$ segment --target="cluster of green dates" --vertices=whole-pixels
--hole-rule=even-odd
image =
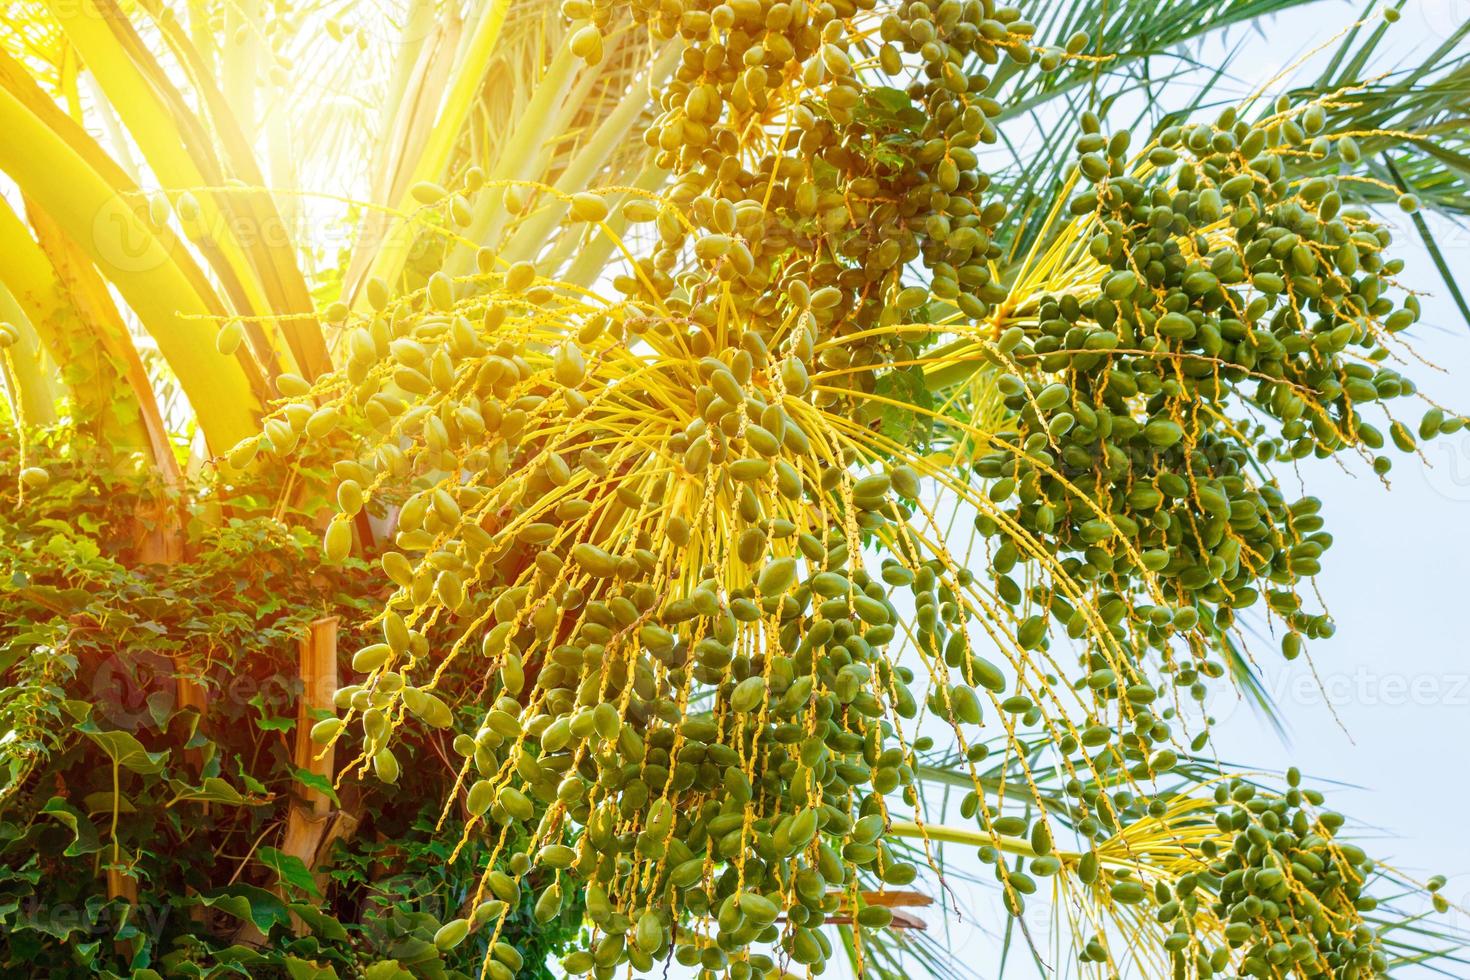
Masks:
[[[370,289],[371,319],[350,325],[336,403],[287,405],[266,431],[277,454],[359,420],[375,432],[369,454],[337,463],[339,513],[323,538],[329,560],[350,553],[353,521],[397,507],[382,639],[353,657],[362,679],[312,733],[330,742],[359,714],[370,764],[389,783],[400,773],[390,740],[407,717],[446,730],[465,719],[433,690],[447,661],[477,651],[487,686],[471,731],[455,735],[471,832],[487,834],[498,856],[470,913],[443,926],[435,940],[444,949],[498,929],[534,880],[534,917],[546,922],[584,901],[588,933],[563,963],[568,975],[654,970],[668,955],[707,976],[774,976],[792,961],[820,973],[835,951],[821,926],[839,915],[866,929],[888,926],[892,914],[863,893],[913,882],[918,870],[885,837],[894,796],[918,810],[914,753],[929,743],[899,729],[926,710],[967,739],[998,710],[1008,731],[1058,725],[1053,675],[1027,689],[973,649],[978,594],[993,591],[1014,613],[1017,654],[1048,650],[1053,623],[1088,643],[1075,685],[1095,697],[1081,727],[1056,736],[1060,756],[1098,778],[1067,782],[1079,838],[1097,843],[1165,810],[1165,800],[1131,790],[1177,765],[1171,712],[1144,665],[1145,653],[1189,646],[1167,669],[1199,698],[1236,612],[1263,603],[1287,623],[1286,656],[1332,625],[1302,608],[1296,590],[1330,544],[1314,498],[1290,501],[1257,471],[1261,463],[1384,443],[1361,410],[1413,392],[1375,346],[1418,314],[1387,299],[1386,231],[1342,207],[1328,179],[1298,185],[1278,148],[1319,137],[1315,117],[1247,125],[1234,119],[1164,133],[1143,177],[1127,172],[1128,141],[1088,121],[1078,171],[1093,185],[1073,201],[1103,276],[1096,296],[1040,296],[1031,318],[999,335],[997,384],[1010,425],[972,464],[995,508],[976,519],[993,546],[986,579],[921,550],[904,528],[918,507],[920,476],[907,465],[874,463],[832,439],[831,417],[862,424],[841,389],[864,386],[935,338],[934,308],[982,319],[1006,294],[990,277],[1004,204],[989,200],[975,147],[995,139],[990,79],[960,66],[1034,60],[1030,25],[990,0],[919,0],[879,19],[847,0],[634,3],[634,18],[686,44],[645,139],[673,180],[664,201],[626,203],[624,217],[653,225],[653,245],[615,285],[627,299],[591,316],[524,262],[455,283],[438,271],[410,298]],[[1226,818],[1245,841],[1159,909],[1215,895],[1248,967],[1299,958],[1270,873],[1282,853],[1344,889],[1356,866],[1303,832],[1295,802],[1266,805],[1238,786]],[[994,842],[983,849],[1016,915],[1041,878],[1072,871],[1098,881],[1095,856],[1071,868],[1051,849],[1051,820],[1002,813],[976,787],[959,806]],[[571,0],[576,52],[593,62],[623,13],[616,4]],[[891,593],[912,592],[912,636],[930,680],[920,703],[894,650],[910,635]],[[1336,933],[1321,955],[1372,964],[1371,944]],[[904,90],[873,87],[861,63],[874,49],[880,70],[917,79]],[[602,197],[583,193],[569,203],[573,221],[608,217]],[[486,971],[501,980],[522,967],[495,944]],[[889,548],[876,576],[863,568],[863,544]],[[745,153],[754,124],[786,134]],[[1424,437],[1461,424],[1430,413],[1418,427]],[[1143,901],[1137,881],[1116,881],[1115,901]],[[446,653],[426,638],[437,630],[459,634]],[[1387,438],[1411,450],[1414,436],[1394,422]],[[961,748],[971,766],[988,754],[979,741]],[[1029,847],[1024,871],[1001,857]],[[581,317],[574,336],[545,328]],[[901,282],[919,264],[927,285]]]
[[[1374,875],[1374,864],[1357,845],[1333,839],[1344,818],[1331,811],[1317,811],[1324,798],[1314,790],[1299,788],[1299,777],[1294,769],[1288,773],[1289,790],[1280,796],[1262,793],[1252,784],[1236,779],[1216,787],[1215,827],[1233,841],[1225,850],[1208,840],[1202,847],[1207,866],[1182,876],[1172,888],[1158,882],[1151,896],[1134,890],[1119,900],[1151,900],[1156,921],[1175,929],[1164,942],[1174,961],[1175,975],[1271,977],[1291,974],[1352,978],[1382,975],[1388,966],[1381,935],[1367,925],[1344,928],[1377,906],[1364,888]],[[1196,934],[1199,921],[1211,921],[1210,935]]]
[[[1013,428],[973,465],[1008,520],[982,514],[976,524],[995,539],[992,561],[1001,596],[1014,604],[1040,603],[1075,638],[1088,626],[1073,602],[1059,601],[1052,590],[1022,590],[1012,570],[1053,554],[1067,577],[1095,589],[1095,606],[1121,646],[1136,655],[1193,634],[1197,663],[1175,676],[1202,697],[1198,675],[1219,669],[1201,650],[1244,610],[1262,603],[1285,623],[1283,653],[1294,658],[1306,639],[1331,635],[1331,620],[1303,609],[1297,587],[1320,570],[1321,555],[1331,544],[1314,497],[1289,501],[1260,464],[1383,447],[1385,434],[1365,417],[1367,409],[1416,392],[1413,383],[1385,364],[1387,338],[1418,319],[1418,301],[1410,294],[1397,309],[1387,292],[1401,261],[1384,258],[1390,233],[1366,213],[1343,208],[1332,177],[1293,178],[1292,149],[1310,138],[1316,155],[1347,152],[1323,134],[1320,106],[1294,111],[1284,101],[1268,119],[1249,125],[1228,109],[1215,123],[1167,128],[1145,156],[1146,168],[1130,170],[1128,133],[1103,136],[1095,119],[1085,118],[1078,170],[1089,186],[1072,200],[1072,213],[1090,220],[1089,254],[1104,267],[1096,296],[1041,296],[1033,324],[1011,326],[998,339],[1008,369],[997,378]],[[1122,691],[1112,663],[1090,663],[1087,684],[1107,698]],[[1458,429],[1464,422],[1431,407],[1416,428],[1422,439]],[[1387,438],[1406,453],[1417,448],[1411,427],[1390,417]],[[1373,468],[1386,473],[1390,460],[1379,455]]]
[[[580,889],[597,938],[565,961],[567,972],[605,975],[624,962],[644,971],[672,948],[679,960],[738,975],[765,975],[772,961],[746,947],[768,942],[799,964],[820,965],[833,951],[817,927],[841,907],[862,873],[896,886],[912,882],[917,869],[896,856],[881,839],[887,820],[883,797],[913,781],[910,760],[893,743],[887,705],[873,692],[886,691],[906,715],[915,713],[907,669],[894,667],[884,649],[895,635],[895,613],[883,584],[846,565],[846,543],[804,535],[808,574],[802,576],[795,558],[776,559],[763,566],[752,586],[723,596],[713,580],[641,617],[627,595],[590,601],[577,636],[550,651],[529,707],[516,698],[523,680],[516,651],[535,637],[491,630],[486,648],[501,659],[499,696],[478,733],[455,740],[479,776],[467,788],[466,807],[496,833],[507,825],[525,829],[507,839],[538,842],[533,851],[513,854],[511,867],[556,877],[537,897],[536,916],[547,921]],[[711,917],[718,929],[706,945],[675,938],[674,926],[690,915]],[[679,708],[692,677],[713,695],[711,713]],[[520,887],[512,875],[496,871],[489,882],[496,902],[514,901]],[[886,908],[856,909],[857,922],[874,928],[888,924]],[[760,638],[759,632],[772,615],[780,625],[776,637]],[[633,628],[635,659],[616,645]],[[490,904],[482,919],[506,907]]]
[[[675,73],[660,95],[662,112],[645,133],[657,161],[675,173],[668,205],[631,207],[629,217],[655,223],[654,248],[614,284],[636,302],[656,300],[692,323],[663,322],[656,329],[680,333],[694,353],[706,356],[717,307],[708,300],[717,290],[730,292],[743,316],[724,330],[756,334],[768,346],[794,313],[804,316],[822,341],[853,334],[850,342],[826,346],[814,367],[834,371],[831,386],[872,385],[874,370],[911,356],[925,334],[863,333],[914,319],[933,296],[978,318],[1005,293],[991,278],[990,261],[1000,256],[992,236],[1006,209],[1003,202],[983,199],[990,180],[978,167],[977,144],[997,139],[991,121],[1002,107],[984,94],[991,80],[961,70],[962,63],[996,63],[1003,54],[1028,62],[1032,29],[1015,10],[984,0],[913,3],[881,20],[881,67],[891,75],[913,72],[917,79],[905,89],[875,87],[854,65],[864,58],[863,15],[872,3],[742,0],[738,2],[634,5],[659,36],[680,36],[687,44]],[[790,125],[785,137],[745,166],[732,154],[754,120],[769,125]],[[927,270],[923,286],[902,285],[904,270],[918,263]],[[697,266],[680,273],[691,245]],[[822,392],[818,404],[835,402],[839,395]]]

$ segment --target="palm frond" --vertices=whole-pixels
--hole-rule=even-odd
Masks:
[[[1147,134],[1233,100],[1215,95],[1222,81],[1234,80],[1242,45],[1207,67],[1193,55],[1212,34],[1234,27],[1268,27],[1272,16],[1301,6],[1306,0],[1257,0],[1239,3],[1204,0],[1162,6],[1147,2],[1058,2],[1044,3],[1035,15],[1040,37],[1060,46],[1077,31],[1087,32],[1087,42],[1052,73],[1021,72],[1013,65],[1001,66],[991,84],[1005,108],[998,120],[1028,117],[1041,138],[1007,149],[1011,160],[993,176],[1015,204],[1005,232],[1011,255],[1021,255],[1040,232],[1036,209],[1063,185],[1084,109],[1103,115],[1133,94],[1189,91],[1182,103],[1147,97],[1137,121],[1111,119],[1112,126]],[[1390,26],[1381,21],[1344,33],[1325,69],[1313,80],[1296,80],[1287,90],[1293,101],[1324,99],[1334,131],[1361,131],[1364,157],[1393,152],[1407,188],[1418,194],[1425,208],[1453,215],[1470,215],[1470,156],[1465,149],[1469,25],[1461,25],[1426,55],[1364,81],[1360,76],[1375,57]],[[1382,162],[1376,165],[1381,182],[1354,182],[1344,188],[1345,198],[1371,204],[1391,203],[1399,196]],[[1336,160],[1323,159],[1323,172],[1335,172]],[[1278,67],[1288,68],[1291,54]]]

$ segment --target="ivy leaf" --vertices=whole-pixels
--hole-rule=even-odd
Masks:
[[[258,854],[259,860],[274,871],[282,881],[315,897],[321,897],[310,871],[301,859],[293,855],[288,855],[273,847],[264,847]]]
[[[881,434],[902,445],[920,447],[927,445],[932,425],[930,416],[916,412],[904,406],[911,406],[929,411],[933,409],[933,396],[925,382],[922,369],[917,367],[891,371],[876,380],[874,393],[889,401],[874,403]]]
[[[182,720],[181,726],[185,743],[183,747],[187,749],[195,749],[212,744],[209,740],[199,729],[201,715],[198,709],[192,706],[186,706],[177,711],[173,717]]]
[[[117,764],[141,775],[150,775],[161,772],[169,751],[150,752],[131,734],[118,730],[99,731],[90,722],[77,728],[95,743]]]
[[[272,731],[289,732],[295,727],[295,719],[286,717],[262,717],[256,721],[256,727],[263,731]]]
[[[175,693],[171,690],[160,690],[152,693],[147,697],[147,702],[149,714],[157,729],[162,730],[166,725],[173,711],[176,698]]]
[[[215,961],[223,965],[233,966],[237,964],[246,965],[263,965],[271,962],[268,958],[262,955],[255,950],[240,944],[236,944],[213,952],[212,956]],[[249,976],[248,971],[240,970],[241,975]]]
[[[262,934],[268,934],[276,924],[289,925],[290,915],[284,903],[279,897],[264,889],[246,884],[237,884],[199,899],[204,905],[217,908],[245,921],[252,922]]]
[[[265,785],[245,771],[243,762],[237,761],[238,773],[241,782],[247,791],[253,794],[265,796],[269,795]]]
[[[83,589],[59,589],[51,586],[33,585],[28,588],[29,595],[38,602],[65,615],[71,615],[87,607],[92,601],[92,596]]]
[[[82,812],[59,797],[52,797],[41,809],[41,813],[49,816],[64,824],[73,832],[74,840],[64,851],[64,855],[69,857],[96,852],[101,847],[95,826],[91,822]]]
[[[338,975],[334,968],[329,965],[324,967],[298,957],[287,955],[285,961],[286,969],[291,980],[321,980],[321,978],[337,978]]]
[[[103,813],[111,814],[115,804],[119,813],[134,813],[138,810],[125,795],[119,794],[116,798],[110,789],[87,794],[84,798],[83,802],[87,812],[92,814]]]
[[[315,906],[308,903],[288,903],[288,910],[305,922],[317,936],[329,941],[342,942],[347,940],[348,934],[344,926],[335,918],[323,912]]]
[[[393,943],[389,951],[398,961],[412,965],[417,965],[439,958],[439,952],[433,943],[418,938],[411,935],[402,938]]]
[[[910,95],[902,89],[884,86],[872,88],[865,92],[862,101],[854,110],[853,119],[872,130],[888,131],[896,129],[912,129],[923,124],[925,117],[917,111]]]
[[[199,787],[193,787],[182,781],[169,781],[177,794],[169,804],[186,801],[207,803],[215,802],[233,806],[243,805],[248,802],[257,803],[264,801],[247,801],[243,795],[224,779],[217,777],[206,777]]]
[[[89,702],[77,699],[66,699],[60,703],[61,708],[79,722],[84,721],[90,716],[94,706]]]
[[[85,912],[70,905],[52,910],[44,908],[24,910],[16,919],[7,921],[7,931],[18,933],[30,931],[54,937],[65,942],[71,942],[79,958],[85,961],[89,944],[78,941],[92,934],[94,922],[87,919]],[[80,937],[71,938],[80,932]]]
[[[335,803],[340,806],[340,802],[330,780],[326,777],[303,768],[292,767],[293,777],[299,782],[308,787],[319,791],[325,794]]]
[[[873,149],[873,157],[876,162],[892,170],[902,170],[911,158],[905,155],[908,148],[897,140],[884,140]]]

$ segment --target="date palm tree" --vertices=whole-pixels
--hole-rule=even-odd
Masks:
[[[1251,657],[1299,658],[1334,630],[1310,587],[1331,541],[1313,496],[1290,500],[1272,472],[1306,456],[1353,458],[1377,472],[1464,420],[1433,404],[1405,414],[1416,389],[1391,357],[1421,314],[1380,209],[1403,208],[1468,322],[1470,310],[1419,212],[1467,212],[1465,24],[1414,63],[1383,73],[1375,57],[1403,2],[1347,25],[1315,81],[1273,79],[1247,100],[1215,98],[1226,63],[1170,106],[1200,38],[1225,26],[1261,24],[1304,0],[1145,2],[563,2],[244,3],[23,0],[8,6],[1,61],[0,341],[13,430],[6,590],[5,891],[15,916],[26,901],[187,910],[153,932],[110,927],[107,946],[18,918],[5,955],[106,973],[340,975],[542,975],[664,971],[671,959],[706,976],[788,976],[844,960],[858,976],[966,971],[912,912],[978,866],[1008,914],[995,930],[1044,971],[1092,976],[1370,976],[1454,957],[1454,931],[1403,914],[1394,899],[1440,889],[1376,863],[1295,769],[1267,777],[1220,762],[1199,700],[1231,684],[1261,701]],[[285,694],[231,697],[216,668],[288,675]],[[131,707],[98,693],[92,656],[125,668]],[[382,883],[433,879],[432,913]],[[161,649],[165,693],[136,680],[135,662]]]

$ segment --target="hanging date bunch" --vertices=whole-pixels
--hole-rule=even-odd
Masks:
[[[448,729],[460,768],[454,806],[495,850],[475,896],[435,937],[443,949],[479,937],[489,977],[516,976],[520,957],[497,936],[529,883],[536,918],[548,922],[582,896],[586,940],[563,961],[569,975],[659,971],[669,957],[718,977],[820,972],[835,953],[828,922],[865,934],[891,926],[883,896],[928,872],[918,756],[946,731],[973,787],[959,808],[1015,915],[1044,878],[1113,922],[1162,932],[1175,976],[1377,975],[1385,968],[1378,936],[1362,924],[1374,867],[1313,790],[1265,791],[1237,778],[1192,796],[1170,774],[1209,734],[1187,732],[1178,693],[1224,684],[1239,614],[1264,606],[1290,659],[1332,626],[1299,597],[1330,542],[1314,499],[1289,500],[1268,473],[1272,461],[1399,446],[1461,425],[1434,408],[1416,425],[1369,417],[1414,387],[1385,363],[1393,336],[1417,318],[1413,297],[1394,300],[1388,233],[1366,214],[1342,208],[1331,178],[1296,179],[1298,160],[1355,156],[1309,105],[1167,130],[1139,153],[1091,119],[1079,146],[1077,192],[1046,254],[1067,258],[1065,275],[999,279],[997,234],[1007,211],[979,164],[1003,108],[990,88],[1002,73],[1051,69],[1074,47],[1038,49],[1020,11],[983,0],[893,4],[793,1],[569,3],[572,52],[593,64],[626,31],[679,51],[643,139],[667,187],[562,189],[475,176],[465,194],[498,194],[516,216],[554,205],[628,257],[608,297],[557,280],[557,268],[481,250],[477,271],[367,286],[359,303],[340,310],[346,366],[312,384],[284,376],[285,404],[228,461],[243,468],[258,454],[330,453],[339,508],[322,541],[327,560],[344,561],[365,516],[391,527],[380,640],[353,655],[356,678],[312,735],[324,745],[352,733],[365,748],[344,777],[397,781],[406,741]],[[1053,806],[1005,795],[979,769],[997,745],[1023,786],[1040,765],[1065,773],[1065,799]],[[918,365],[951,386],[928,405],[896,394]],[[1104,930],[1082,955],[1104,976],[1120,962]],[[957,511],[973,512],[977,548],[948,535]],[[429,205],[458,196],[433,185],[416,195]]]
[[[1094,118],[1079,143],[1081,175],[1092,187],[1071,199],[1071,212],[1081,216],[1088,257],[1101,267],[1096,295],[1043,294],[1035,298],[1035,321],[1007,329],[999,341],[1008,371],[996,379],[1017,424],[1008,444],[975,459],[975,472],[994,481],[989,496],[1008,505],[1003,522],[982,513],[976,524],[999,543],[991,567],[1015,605],[1023,598],[1010,573],[1034,558],[1016,540],[1044,543],[1071,577],[1098,585],[1093,601],[1110,623],[1122,623],[1138,648],[1168,649],[1174,635],[1229,629],[1237,613],[1261,602],[1283,623],[1282,652],[1293,660],[1307,638],[1331,635],[1331,621],[1303,609],[1296,587],[1320,569],[1320,557],[1331,542],[1312,496],[1290,502],[1263,470],[1269,463],[1353,451],[1367,456],[1375,473],[1388,473],[1392,460],[1376,453],[1390,440],[1402,452],[1464,423],[1432,405],[1416,420],[1397,419],[1387,403],[1415,393],[1414,383],[1387,363],[1393,336],[1419,318],[1416,296],[1391,297],[1390,283],[1403,261],[1386,257],[1391,234],[1362,209],[1344,211],[1332,178],[1292,179],[1292,159],[1343,152],[1321,129],[1320,110],[1293,111],[1284,101],[1262,122],[1249,126],[1228,109],[1215,124],[1166,129],[1140,161],[1139,175],[1126,172],[1128,134],[1103,137]],[[1083,614],[1052,597],[1052,613],[1075,637],[1086,629]],[[1107,691],[1107,672],[1090,685]],[[1193,683],[1194,670],[1181,670],[1182,683]]]

